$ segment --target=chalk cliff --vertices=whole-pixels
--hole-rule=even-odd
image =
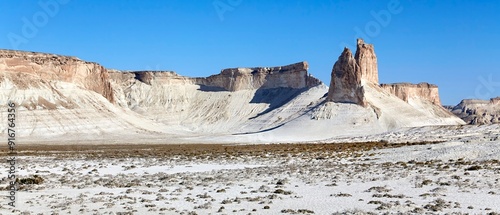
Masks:
[[[396,95],[399,98],[407,102],[411,99],[421,99],[430,102],[435,105],[441,105],[438,89],[438,86],[436,85],[425,83],[414,84],[408,83],[397,83],[393,84],[382,84],[379,86],[392,94]]]
[[[496,97],[489,100],[469,99],[462,100],[458,105],[449,108],[454,114],[463,119],[466,123],[471,124],[491,124],[500,123],[500,97]]]
[[[0,94],[1,106],[5,106],[7,100],[18,104],[19,121],[18,134],[28,142],[87,141],[98,143],[109,141],[130,142],[155,142],[160,143],[203,142],[230,143],[241,142],[296,142],[315,141],[342,135],[365,135],[369,133],[379,133],[398,128],[431,125],[462,124],[461,120],[447,112],[441,112],[443,108],[432,103],[420,103],[416,106],[402,101],[409,95],[433,94],[429,92],[416,92],[400,87],[392,93],[379,86],[376,57],[372,45],[364,44],[360,39],[355,56],[348,48],[344,50],[333,67],[330,88],[309,74],[307,61],[284,66],[223,69],[219,74],[198,78],[186,77],[171,71],[122,71],[107,69],[96,63],[88,62],[72,57],[49,54],[0,50]],[[0,130],[5,131],[6,124],[0,124]],[[0,116],[5,120],[6,112],[0,112]]]
[[[377,58],[372,44],[366,44],[362,39],[358,39],[356,52],[354,56],[350,50],[346,47],[334,65],[332,70],[331,77],[330,87],[328,95],[328,101],[354,103],[365,107],[367,104],[365,99],[363,85],[368,83],[373,84],[378,84],[378,71]]]
[[[109,80],[109,75],[106,69],[102,66],[96,63],[88,62],[83,61],[75,57],[70,57],[57,55],[32,52],[23,52],[8,50],[0,50],[0,68],[2,79],[10,79],[18,89],[26,89],[33,85],[35,87],[41,84],[53,81],[60,81],[74,84],[79,87],[93,91],[101,95],[113,104],[114,101],[113,94]]]
[[[363,39],[357,39],[357,48],[354,59],[355,57],[356,62],[359,66],[360,71],[362,80],[371,83],[379,84],[377,58],[375,54],[374,47],[372,44],[368,44],[364,43]]]
[[[362,106],[366,106],[366,101],[364,97],[364,90],[361,84],[361,80],[362,76],[361,72],[360,67],[353,56],[351,52],[347,47],[344,50],[333,67],[331,75],[331,81],[329,90],[328,95],[328,101],[348,103],[354,103]]]
[[[406,102],[412,99],[416,99],[429,102],[435,105],[441,106],[437,85],[425,83],[414,84],[408,83],[379,84],[377,59],[373,45],[364,43],[363,39],[358,39],[356,53],[353,57],[349,49],[345,48],[335,65],[332,71],[331,81],[328,100],[336,102],[349,102],[361,105],[366,107],[363,85],[369,84],[376,88],[380,87],[384,90],[396,96]]]
[[[388,128],[407,127],[418,126],[424,124],[461,124],[465,123],[440,105],[438,86],[426,83],[414,84],[407,83],[385,84],[379,84],[377,59],[373,45],[364,43],[363,39],[358,39],[356,53],[354,57],[349,49],[345,48],[333,67],[331,75],[330,87],[328,92],[327,101],[332,102],[337,105],[345,103],[356,104],[366,110],[371,110],[375,115],[380,124]],[[318,114],[318,118],[328,118],[336,114],[327,112]],[[320,108],[325,110],[333,108],[328,105]],[[370,122],[369,116],[365,121]]]
[[[157,81],[164,84],[194,84],[209,88],[206,89],[233,91],[246,90],[268,89],[277,88],[288,88],[299,89],[313,87],[322,84],[320,80],[312,76],[308,72],[308,62],[301,62],[293,64],[284,66],[272,67],[235,68],[224,69],[218,74],[203,78],[194,78],[182,76],[170,71],[143,71],[125,72],[115,71],[112,75],[112,79],[133,79],[138,80],[146,84],[151,85],[152,81]]]
[[[316,86],[322,82],[308,74],[308,68],[309,66],[307,62],[300,62],[291,65],[276,67],[265,67],[243,68],[231,68],[222,70],[220,74],[215,75],[205,78],[196,78],[196,84],[222,88],[229,91],[265,89],[278,88],[291,88],[298,89]]]

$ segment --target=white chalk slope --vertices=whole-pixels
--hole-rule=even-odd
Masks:
[[[442,108],[419,100],[413,100],[407,103],[375,86],[369,84],[365,85],[366,97],[370,106],[366,108],[353,104],[326,102],[324,98],[329,89],[324,85],[302,89],[278,88],[261,90],[219,91],[211,91],[191,83],[164,83],[155,80],[149,85],[138,80],[125,84],[111,81],[117,104],[112,104],[101,95],[66,82],[46,80],[33,86],[21,87],[4,75],[0,84],[0,97],[3,109],[7,110],[6,103],[11,100],[20,104],[16,116],[17,132],[22,141],[35,143],[56,142],[110,142],[150,143],[154,142],[171,143],[219,143],[298,142],[324,140],[329,138],[375,134],[402,127],[459,124],[463,122]],[[2,122],[7,122],[7,111],[1,111]],[[0,123],[0,129],[5,132],[7,123]]]

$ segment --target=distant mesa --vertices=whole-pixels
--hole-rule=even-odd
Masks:
[[[210,76],[206,78],[198,78],[196,81],[197,84],[222,88],[228,91],[251,90],[260,89],[283,88],[289,88],[300,89],[313,87],[322,84],[320,80],[313,77],[308,73],[309,64],[306,61],[284,66],[274,67],[235,68],[223,69],[220,74]]]
[[[500,123],[500,97],[496,97],[489,100],[471,99],[465,99],[461,101],[458,105],[452,107],[448,107],[450,111],[456,115],[469,124],[493,124]]]
[[[490,99],[490,101],[493,105],[497,105],[500,104],[500,97],[498,97]]]
[[[235,68],[224,69],[218,74],[202,78],[193,78],[181,76],[173,72],[153,71],[119,72],[112,75],[117,79],[125,78],[120,76],[126,76],[140,81],[146,84],[150,85],[155,81],[159,81],[162,83],[173,83],[177,82],[184,83],[189,83],[203,86],[209,89],[217,89],[234,92],[234,91],[262,89],[283,88],[289,88],[298,89],[314,87],[323,84],[320,80],[312,76],[308,72],[308,63],[304,61],[284,66],[272,67]]]
[[[394,84],[381,84],[380,86],[387,91],[395,95],[399,98],[407,102],[413,98],[418,98],[423,99],[430,102],[435,105],[441,105],[438,89],[438,86],[433,84],[425,83],[414,84],[408,83],[396,83]]]

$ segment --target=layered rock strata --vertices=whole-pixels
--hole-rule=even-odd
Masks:
[[[425,83],[414,84],[406,83],[384,84],[379,85],[377,59],[373,45],[364,43],[363,39],[357,39],[357,51],[353,57],[349,49],[345,48],[332,70],[330,89],[328,95],[328,100],[335,102],[347,102],[354,103],[359,105],[366,106],[363,85],[368,84],[375,88],[384,90],[396,96],[406,102],[408,102],[412,99],[417,99],[430,102],[435,105],[441,106],[438,89],[436,85]]]
[[[231,68],[222,70],[220,74],[210,76],[206,78],[196,78],[196,84],[222,88],[228,91],[250,90],[259,89],[282,88],[291,88],[298,89],[316,86],[322,82],[308,74],[308,68],[309,66],[307,62],[301,62],[293,64],[279,67],[266,67],[244,68]]]
[[[23,52],[8,50],[0,50],[0,70],[4,71],[2,79],[6,78],[14,82],[15,86],[19,89],[26,89],[33,85],[37,85],[51,81],[60,81],[72,83],[78,86],[98,93],[112,103],[114,102],[113,92],[110,84],[108,71],[102,66],[96,63],[88,62],[83,61],[75,57],[71,57],[33,52]]]
[[[294,64],[278,67],[233,68],[222,70],[220,74],[214,75],[204,78],[191,78],[182,76],[170,71],[149,71],[121,72],[117,71],[112,74],[113,79],[133,79],[138,80],[146,84],[151,85],[153,81],[160,81],[164,84],[192,84],[210,87],[213,89],[218,89],[227,91],[252,90],[278,88],[288,88],[299,89],[313,87],[322,84],[320,80],[312,76],[308,72],[308,62],[300,62]]]
[[[354,57],[359,67],[361,74],[361,79],[366,82],[378,84],[379,83],[377,58],[375,54],[374,47],[372,44],[367,44],[361,39],[357,39],[357,49]]]
[[[410,99],[422,99],[430,102],[435,105],[441,105],[438,88],[438,86],[436,85],[425,83],[414,84],[408,83],[397,83],[393,84],[381,84],[380,87],[401,99],[407,103]]]
[[[496,97],[498,98],[493,98],[489,100],[469,99],[462,100],[458,105],[449,108],[452,113],[453,113],[469,124],[489,124],[500,123],[500,97]]]
[[[366,106],[366,101],[364,95],[364,90],[361,84],[361,70],[358,64],[349,49],[346,47],[334,65],[332,70],[330,87],[328,94],[328,101],[347,103],[354,103],[362,106]]]

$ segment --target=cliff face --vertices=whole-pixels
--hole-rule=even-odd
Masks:
[[[30,52],[0,51],[0,99],[13,101],[19,104],[20,119],[19,130],[23,136],[42,137],[62,136],[75,139],[100,137],[125,138],[138,134],[153,135],[168,139],[185,135],[192,142],[219,135],[240,134],[244,136],[260,133],[268,134],[275,141],[321,140],[347,131],[360,134],[402,127],[448,124],[460,124],[461,119],[440,112],[431,104],[425,103],[412,105],[385,91],[377,85],[376,58],[372,46],[359,42],[356,58],[350,50],[345,49],[332,69],[332,81],[330,90],[317,79],[308,74],[308,64],[304,62],[278,67],[235,68],[222,70],[220,74],[204,78],[185,77],[170,71],[142,71],[126,72],[105,69],[98,64],[83,61],[77,58]],[[230,135],[227,140],[234,142],[235,135]],[[323,97],[328,90],[328,98]],[[310,137],[304,133],[314,133]],[[6,129],[0,125],[0,131]],[[201,139],[192,140],[194,136]]]
[[[226,91],[231,92],[243,90],[252,90],[278,88],[285,88],[300,89],[312,87],[323,84],[318,80],[307,73],[308,66],[307,61],[279,67],[265,67],[225,69],[219,74],[204,78],[193,78],[181,76],[171,71],[147,71],[125,72],[114,70],[109,70],[96,63],[86,62],[74,57],[63,56],[43,53],[13,51],[8,50],[0,50],[0,82],[5,89],[22,90],[22,96],[17,96],[17,101],[28,109],[42,109],[75,108],[79,102],[87,99],[78,94],[72,93],[76,88],[84,90],[96,92],[113,104],[117,101],[116,95],[119,97],[119,105],[123,107],[132,104],[141,105],[140,101],[127,101],[133,93],[142,95],[141,89],[145,87],[138,87],[138,82],[151,86],[148,90],[161,88],[160,85],[167,86],[171,88],[182,85],[194,89],[199,88],[200,91]],[[168,99],[164,99],[163,103],[167,103],[171,100],[187,102],[187,99],[181,96],[178,98],[173,95],[168,95]]]
[[[214,75],[204,78],[193,78],[182,76],[170,71],[145,71],[125,72],[113,71],[111,76],[114,80],[123,82],[125,80],[137,80],[149,85],[156,81],[159,84],[191,84],[209,87],[214,90],[222,90],[234,92],[235,91],[280,88],[288,88],[299,89],[313,87],[322,84],[320,80],[308,74],[308,65],[306,61],[285,66],[277,67],[232,68],[222,70],[220,74]]]
[[[363,99],[363,91],[359,89],[361,85],[368,84],[379,85],[377,58],[372,44],[367,44],[361,39],[357,39],[357,49],[354,58],[345,53],[346,49],[342,55],[345,59],[340,60],[335,63],[334,70],[337,68],[335,72],[332,72],[331,88],[329,92],[329,101],[348,101],[359,104],[364,104]],[[419,99],[431,102],[432,104],[440,106],[441,104],[439,96],[438,86],[426,83],[413,84],[407,83],[396,83],[394,84],[381,84],[380,87],[386,91],[396,96],[406,102],[410,99]],[[334,75],[334,73],[343,73],[340,71],[350,71],[348,76],[346,76],[340,80],[338,75]],[[348,87],[344,90],[342,86]],[[348,58],[350,60],[344,60]]]
[[[500,104],[500,97],[498,97],[490,99],[490,103],[494,105],[496,105]]]
[[[332,70],[330,88],[328,95],[328,101],[339,102],[345,102],[354,103],[363,106],[367,105],[364,94],[364,90],[362,85],[369,83],[374,84],[378,84],[378,72],[377,57],[376,57],[373,45],[364,43],[363,39],[357,39],[357,49],[354,57],[348,48],[345,48],[343,52],[334,65]]]
[[[333,67],[331,75],[331,81],[329,90],[328,95],[328,101],[347,103],[354,103],[362,106],[366,106],[366,102],[364,96],[364,92],[363,88],[361,84],[361,70],[351,52],[347,47],[344,50]]]
[[[373,45],[364,43],[362,39],[358,39],[356,53],[354,57],[350,50],[346,47],[332,68],[330,87],[328,93],[327,101],[338,103],[353,103],[372,111],[381,122],[386,126],[390,128],[395,128],[399,126],[406,126],[425,125],[426,123],[459,124],[465,123],[440,105],[438,86],[426,83],[414,84],[407,83],[385,84],[379,85],[378,75],[377,60]]]
[[[59,81],[72,83],[78,86],[98,93],[112,103],[114,102],[113,92],[110,84],[108,71],[103,67],[96,63],[86,62],[74,57],[69,57],[49,54],[30,52],[22,52],[7,50],[0,50],[0,70],[4,71],[2,79],[8,79],[13,82],[16,88],[21,89],[26,89],[31,86],[35,86],[52,81]]]
[[[117,83],[125,85],[131,85],[134,81],[138,81],[148,85],[153,85],[154,83],[159,84],[175,85],[182,84],[195,84],[197,79],[182,76],[172,71],[118,71],[114,70],[109,72],[111,81]]]
[[[362,39],[357,39],[357,49],[354,57],[359,67],[361,74],[362,80],[371,83],[379,84],[378,73],[378,69],[377,58],[375,54],[374,47],[372,44],[365,44]]]
[[[279,67],[266,67],[244,68],[231,68],[222,70],[220,74],[214,75],[207,78],[198,78],[195,80],[196,84],[214,87],[222,88],[228,91],[251,90],[259,89],[282,88],[291,88],[298,89],[316,86],[321,84],[322,82],[308,74],[308,62],[300,62],[295,64]]]
[[[456,106],[451,109],[452,113],[463,119],[466,123],[471,124],[487,124],[500,123],[500,97],[496,97],[498,98],[493,98],[489,100],[467,99],[463,100]]]
[[[412,98],[417,99],[422,99],[430,102],[435,105],[441,105],[438,89],[436,85],[425,83],[414,84],[406,83],[396,83],[394,84],[381,84],[380,87],[384,89],[388,92],[407,102]]]

